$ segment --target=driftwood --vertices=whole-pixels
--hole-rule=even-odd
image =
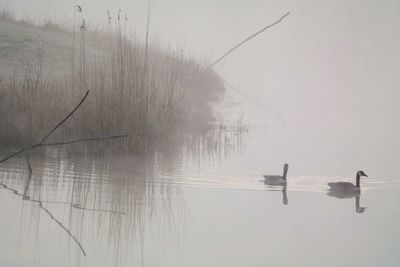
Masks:
[[[209,68],[212,68],[221,61],[225,58],[235,50],[247,42],[263,32],[268,29],[272,27],[281,22],[284,18],[290,14],[290,12],[287,12],[287,13],[280,18],[280,19],[273,23],[263,28],[257,32],[248,37],[232,48],[230,49],[215,61],[211,64],[210,63]]]
[[[100,137],[81,139],[63,142],[47,143],[44,142],[64,123],[73,115],[75,111],[79,109],[79,107],[83,104],[87,97],[89,93],[88,89],[86,93],[84,96],[75,108],[62,120],[45,135],[38,144],[23,148],[7,156],[0,160],[0,164],[22,153],[39,147],[48,146],[62,145],[66,145],[83,142],[94,141],[106,140],[110,139],[123,138],[128,136],[126,135],[118,135],[106,137]],[[29,165],[29,161],[28,159],[28,163]]]

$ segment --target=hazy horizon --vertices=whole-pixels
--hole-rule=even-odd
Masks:
[[[151,1],[150,33],[152,39],[160,39],[163,45],[171,44],[199,58],[206,58],[212,61],[241,40],[262,27],[271,23],[287,12],[292,12],[283,22],[244,46],[214,68],[228,81],[250,95],[261,104],[282,114],[289,124],[295,123],[311,131],[320,131],[325,134],[343,134],[343,129],[336,133],[337,124],[347,129],[350,135],[356,135],[363,131],[372,132],[371,137],[382,134],[381,128],[386,128],[385,134],[382,138],[395,136],[400,133],[397,100],[400,96],[397,86],[400,82],[400,76],[396,74],[400,53],[397,48],[400,44],[400,34],[396,27],[400,22],[400,16],[397,11],[400,7],[399,1],[304,1],[254,1],[243,3],[239,1]],[[76,4],[81,4],[89,24],[106,22],[106,9],[115,14],[119,7],[129,16],[128,24],[139,33],[143,33],[146,20],[147,1],[77,1]],[[11,1],[0,0],[0,5],[14,11],[21,16],[36,18],[55,18],[59,20],[71,20],[73,16],[73,4],[68,1],[50,1],[42,0],[31,2],[17,0]]]

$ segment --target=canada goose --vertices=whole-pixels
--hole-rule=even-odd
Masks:
[[[265,179],[264,183],[267,185],[286,185],[287,181],[288,164],[286,163],[285,162],[283,169],[283,174],[282,176],[276,175],[263,175],[264,179]]]
[[[356,186],[352,183],[348,182],[342,182],[328,183],[329,188],[330,186],[330,191],[338,193],[340,195],[342,194],[345,198],[347,194],[350,197],[354,196],[357,192],[360,192],[360,180],[361,176],[364,176],[369,177],[361,170],[357,172],[356,177]]]

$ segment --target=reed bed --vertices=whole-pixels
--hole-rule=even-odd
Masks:
[[[26,31],[35,31],[40,33],[36,39],[32,38],[31,42],[36,51],[20,59],[17,65],[3,74],[0,81],[0,148],[5,149],[14,149],[35,143],[76,104],[86,91],[91,90],[88,99],[70,120],[57,130],[52,139],[61,141],[117,134],[126,134],[130,136],[122,141],[113,141],[113,147],[118,143],[118,148],[128,152],[143,152],[154,151],[173,141],[182,139],[210,123],[212,119],[210,104],[221,97],[224,92],[223,83],[215,72],[183,54],[180,50],[162,49],[160,44],[152,44],[140,41],[136,35],[128,35],[122,18],[101,29],[90,29],[81,12],[77,9],[72,30],[48,23],[48,28],[18,21],[9,13],[4,11],[0,12],[0,20],[17,25],[13,29],[17,31],[22,28]],[[56,34],[58,43],[68,44],[61,48],[50,45]],[[10,32],[9,35],[18,38],[18,32]],[[8,57],[18,56],[11,52]]]

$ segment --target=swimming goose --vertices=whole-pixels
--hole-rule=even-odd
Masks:
[[[343,193],[343,197],[347,197],[347,195],[349,195],[348,197],[354,196],[356,192],[360,192],[360,180],[361,176],[364,176],[369,177],[361,170],[357,172],[356,177],[356,186],[352,183],[348,182],[342,182],[328,183],[329,188],[330,186],[330,191],[341,194]]]
[[[264,179],[266,180],[263,182],[267,185],[284,185],[287,183],[287,179],[288,165],[289,164],[285,163],[283,169],[283,174],[282,176],[276,175],[263,175]]]

